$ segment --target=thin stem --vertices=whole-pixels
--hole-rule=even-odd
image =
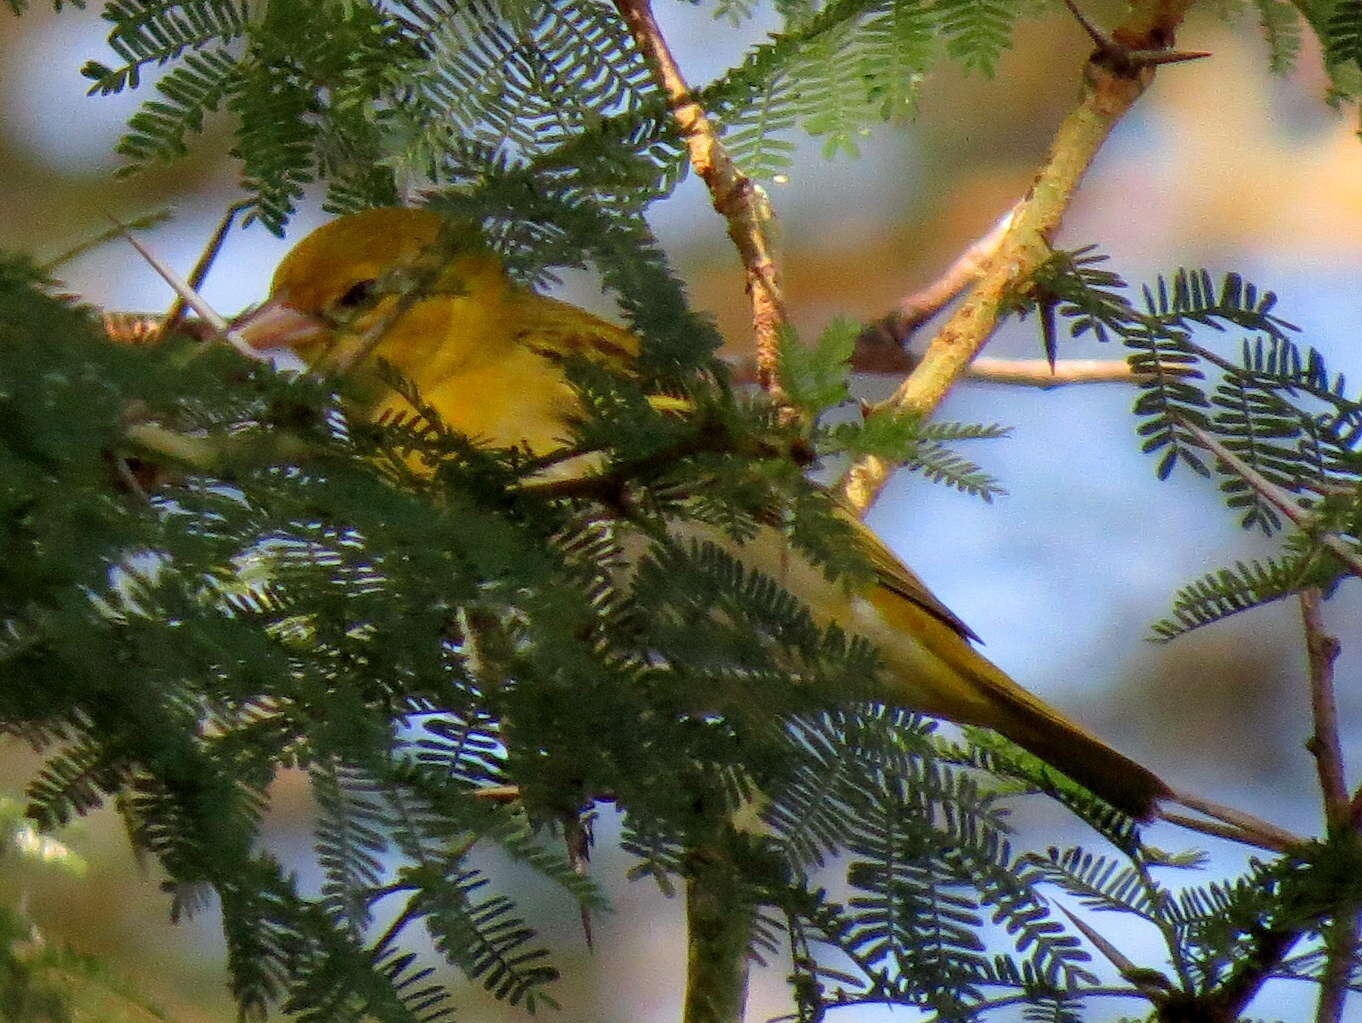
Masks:
[[[414,896],[407,901],[403,909],[373,945],[375,949],[386,950],[401,932],[419,913],[419,896]]]
[[[729,235],[740,255],[751,305],[760,385],[779,397],[777,372],[779,335],[787,317],[769,226],[774,216],[764,191],[736,166],[718,136],[718,132],[690,88],[653,15],[650,0],[615,0],[616,6],[641,53],[645,56],[688,150],[691,165],[708,188],[714,208],[727,222]]]
[[[1001,216],[985,234],[970,244],[937,279],[904,298],[893,312],[868,327],[862,337],[862,342],[872,346],[876,344],[891,344],[900,348],[918,327],[933,317],[981,277],[998,251],[1020,203]]]
[[[964,371],[964,378],[969,381],[1032,387],[1047,389],[1074,384],[1109,383],[1137,384],[1154,378],[1154,374],[1134,371],[1124,359],[1074,359],[1057,361],[1053,367],[1045,359],[1014,359],[978,357]],[[875,376],[904,376],[922,360],[913,353],[881,341],[859,342],[848,364],[854,373]],[[753,360],[730,361],[730,378],[733,384],[740,386],[756,382],[756,368]],[[1162,372],[1169,376],[1185,375],[1192,372],[1187,366],[1163,365]],[[1328,492],[1352,494],[1352,488],[1338,487]],[[1318,485],[1304,484],[1315,489],[1321,489]],[[862,339],[873,329],[868,328]]]
[[[1167,810],[1160,810],[1158,814],[1159,819],[1186,829],[1276,853],[1284,852],[1292,843],[1285,843],[1276,838],[1251,833],[1240,827],[1213,821],[1208,821]]]
[[[1140,879],[1140,883],[1151,908],[1151,921],[1162,937],[1168,956],[1183,989],[1191,989],[1194,983],[1187,953],[1180,940],[1177,927],[1169,917],[1168,913],[1160,910],[1165,906],[1168,895],[1151,875],[1147,859],[1137,853],[1130,856],[1134,871]]]
[[[1317,1004],[1316,1023],[1341,1023],[1348,995],[1351,969],[1358,943],[1359,933],[1358,907],[1354,904],[1342,908],[1328,928],[1326,936],[1327,957],[1321,980],[1320,996]]]
[[[225,340],[244,356],[254,361],[266,361],[269,357],[257,351],[228,324],[189,284],[138,240],[130,231],[123,229],[122,235],[173,290],[183,300]]]
[[[471,794],[474,798],[494,802],[509,803],[519,801],[522,795],[520,786],[512,784],[503,784],[479,787],[472,790]]]
[[[1286,848],[1302,844],[1304,839],[1244,811],[1222,805],[1190,793],[1176,792],[1172,798],[1184,807],[1197,811],[1240,830],[1248,835],[1261,838],[1268,843],[1264,848]]]
[[[420,300],[427,296],[424,280],[412,280],[399,290],[396,301],[359,335],[352,335],[347,332],[341,333],[332,344],[324,360],[314,370],[322,369],[338,377],[343,377],[375,351],[378,345],[383,341],[394,324]]]
[[[1077,359],[1057,361],[1052,368],[1048,361],[1043,359],[1021,359],[978,358],[971,363],[965,373],[967,379],[989,382],[1038,387],[1044,389],[1070,384],[1087,383],[1138,383],[1152,378],[1150,373],[1136,373],[1124,359]],[[1168,367],[1168,371],[1178,374],[1182,367]]]
[[[238,214],[252,205],[251,200],[240,200],[229,205],[188,278],[188,286],[196,293],[200,290]],[[189,304],[179,292],[161,322],[160,335],[163,336],[178,326]]]
[[[1298,505],[1290,493],[1277,486],[1239,458],[1217,439],[1195,424],[1184,421],[1182,425],[1197,439],[1198,444],[1213,454],[1246,482],[1256,492],[1301,530],[1308,531],[1311,523],[1309,514]],[[1362,558],[1336,535],[1322,532],[1315,539],[1348,568],[1351,574],[1362,577]]]
[[[1351,810],[1338,725],[1334,678],[1334,665],[1340,651],[1338,640],[1326,631],[1322,609],[1322,597],[1318,588],[1312,586],[1299,594],[1309,668],[1309,687],[1314,733],[1306,745],[1316,760],[1326,823],[1331,835],[1349,831]],[[1358,907],[1354,905],[1341,905],[1326,933],[1326,958],[1316,1010],[1316,1023],[1340,1023],[1347,999],[1352,962],[1359,935]]]
[[[1325,631],[1321,605],[1322,599],[1318,588],[1312,587],[1300,592],[1299,599],[1305,633],[1309,670],[1309,687],[1314,733],[1306,746],[1315,758],[1322,796],[1326,823],[1331,830],[1348,826],[1349,798],[1346,786],[1343,756],[1338,729],[1337,709],[1334,688],[1334,664],[1340,650],[1338,640]]]
[[[1089,59],[1080,101],[1060,125],[1047,159],[1027,196],[1019,203],[994,258],[964,303],[957,309],[930,344],[922,362],[885,405],[886,409],[915,413],[925,418],[937,407],[997,327],[1007,303],[1051,253],[1051,242],[1082,178],[1111,131],[1153,79],[1153,68],[1115,69],[1107,60]],[[1167,46],[1192,0],[1163,0],[1138,6],[1112,36],[1123,46],[1137,50]],[[874,456],[859,459],[841,482],[848,504],[864,515],[896,467],[894,463]]]

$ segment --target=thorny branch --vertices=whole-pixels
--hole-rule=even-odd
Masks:
[[[1323,798],[1326,823],[1331,828],[1346,827],[1348,822],[1349,798],[1346,786],[1343,757],[1338,729],[1337,710],[1334,691],[1334,664],[1339,652],[1339,642],[1325,631],[1321,607],[1322,597],[1318,588],[1312,587],[1299,593],[1309,667],[1309,685],[1314,733],[1306,746],[1315,758]]]
[[[769,226],[774,218],[764,191],[737,167],[719,138],[717,130],[691,90],[654,17],[650,0],[616,0],[616,6],[641,52],[645,55],[686,145],[692,167],[707,186],[715,209],[727,222],[729,235],[740,255],[752,308],[759,383],[779,399],[780,388],[776,372],[780,331],[787,317]]]
[[[1326,631],[1322,610],[1322,596],[1318,588],[1310,587],[1299,594],[1309,668],[1309,689],[1314,733],[1306,744],[1316,761],[1327,827],[1332,834],[1342,834],[1351,830],[1350,807],[1342,748],[1339,736],[1334,681],[1334,665],[1340,650],[1338,640]],[[1352,960],[1359,936],[1358,906],[1342,906],[1327,932],[1325,962],[1316,1014],[1316,1023],[1340,1023],[1348,992]]]
[[[1154,64],[1148,54],[1167,52],[1191,0],[1163,0],[1138,5],[1110,37],[1126,59],[1119,62],[1102,47],[1088,60],[1081,100],[1060,125],[1047,159],[1027,195],[1016,208],[998,250],[972,291],[935,337],[920,364],[883,408],[926,416],[934,410],[994,332],[1009,299],[1050,255],[1052,240],[1082,178],[1113,128],[1144,92],[1154,77]],[[864,515],[896,468],[892,462],[868,456],[858,461],[843,479],[842,488],[850,505]]]

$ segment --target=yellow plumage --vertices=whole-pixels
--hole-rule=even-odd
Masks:
[[[386,359],[414,384],[450,427],[498,446],[522,445],[542,454],[561,446],[575,398],[560,368],[565,357],[582,356],[625,370],[639,351],[635,336],[578,308],[516,286],[470,228],[449,230],[439,215],[422,210],[382,209],[345,217],[316,230],[293,249],[277,269],[269,303],[240,328],[259,345],[289,344],[312,364],[345,357],[334,349],[338,340],[382,328],[372,352],[354,367],[357,374],[371,377],[375,358]],[[779,580],[822,619],[876,643],[888,666],[881,681],[885,702],[959,722],[993,728],[1125,811],[1145,818],[1170,791],[1154,774],[1115,751],[1017,685],[970,645],[971,632],[871,533],[860,526],[862,540],[876,570],[879,583],[853,594],[795,555],[775,530],[765,531],[740,550],[744,563]],[[404,309],[396,293],[373,296],[405,271],[419,274],[435,250],[431,285]],[[405,407],[400,397],[374,383],[367,414],[375,418]]]

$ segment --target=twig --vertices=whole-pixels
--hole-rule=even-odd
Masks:
[[[1158,819],[1192,831],[1277,853],[1286,851],[1293,843],[1286,843],[1272,837],[1252,834],[1241,827],[1193,817],[1162,809],[1158,813]]]
[[[359,334],[355,335],[342,331],[333,340],[323,359],[313,366],[313,372],[328,372],[337,377],[344,377],[356,366],[373,353],[397,321],[409,311],[420,300],[426,296],[422,287],[413,283],[401,290],[395,303]],[[342,350],[340,343],[353,341]]]
[[[1011,359],[979,357],[969,365],[963,375],[966,380],[1048,389],[1073,384],[1104,383],[1137,383],[1152,378],[1152,374],[1133,371],[1127,362],[1117,359],[1083,359],[1059,360],[1053,368],[1044,359]],[[920,362],[920,356],[889,344],[876,343],[864,345],[859,343],[848,364],[856,374],[902,377]],[[730,381],[738,386],[754,383],[757,377],[754,360],[731,360]],[[1162,370],[1169,375],[1182,375],[1192,371],[1189,367],[1167,365]],[[1336,492],[1352,494],[1352,488],[1340,487]]]
[[[893,312],[868,327],[862,336],[868,344],[892,344],[901,348],[916,329],[939,312],[981,276],[999,249],[1020,203],[1017,203],[1001,216],[985,234],[969,245],[936,280],[904,298]]]
[[[151,498],[130,467],[126,458],[119,454],[113,454],[112,459],[116,475],[121,483],[142,503],[149,503]]]
[[[225,240],[227,234],[239,213],[252,205],[251,200],[239,200],[229,206],[191,272],[188,279],[188,287],[196,293],[202,288],[203,283]],[[177,290],[176,298],[163,318],[160,333],[162,337],[177,327],[182,319],[189,302]]]
[[[1358,905],[1353,904],[1340,908],[1327,933],[1327,958],[1321,982],[1321,991],[1317,1006],[1316,1023],[1342,1023],[1347,998],[1350,991],[1350,980],[1359,937]]]
[[[507,803],[519,801],[521,797],[521,790],[519,786],[514,784],[484,786],[473,789],[471,794],[476,798],[496,802],[503,802]]]
[[[1082,97],[1059,127],[1047,159],[1030,190],[1015,211],[994,258],[964,303],[957,309],[931,343],[920,365],[885,405],[887,409],[927,416],[934,410],[994,332],[1008,300],[1052,253],[1050,245],[1080,181],[1108,135],[1153,80],[1154,67],[1119,68],[1111,60],[1093,57],[1086,67]],[[1112,37],[1127,51],[1160,50],[1170,42],[1192,0],[1165,0],[1138,4]],[[841,482],[848,504],[864,515],[896,467],[893,462],[871,456],[858,460]]]
[[[1316,1012],[1316,1023],[1341,1023],[1350,987],[1349,983],[1359,935],[1358,907],[1354,904],[1340,908],[1327,931],[1327,960],[1320,980],[1321,986]]]
[[[184,433],[151,422],[134,422],[124,428],[123,439],[134,451],[151,457],[159,463],[169,462],[193,471],[213,474],[227,480],[238,467],[296,464],[318,455],[318,446],[299,438],[297,434],[286,430],[256,431],[239,434],[222,433],[196,434]]]
[[[1195,424],[1184,420],[1182,424],[1196,439],[1199,445],[1216,456],[1257,493],[1299,528],[1308,532],[1311,525],[1309,514],[1297,504],[1290,493],[1274,484],[1240,459],[1217,439]],[[1330,533],[1319,533],[1316,537],[1321,545],[1326,548],[1355,575],[1362,577],[1362,558],[1337,536]]]
[[[755,913],[747,888],[731,854],[721,841],[688,851],[687,859],[691,869],[686,886],[686,909],[688,940],[687,975],[683,1023],[743,1023],[749,972],[749,946]]]
[[[1135,372],[1126,361],[1118,359],[1083,359],[1061,360],[1052,366],[1045,359],[1020,359],[976,358],[963,375],[972,380],[1045,388],[1082,383],[1137,383],[1150,378],[1152,374]],[[1167,371],[1175,375],[1185,371],[1185,367],[1166,367]]]
[[[129,231],[124,228],[120,233],[183,300],[225,340],[244,356],[255,361],[267,361],[268,357],[255,349],[236,331],[175,271],[156,256]]]
[[[1222,805],[1193,794],[1175,791],[1173,799],[1184,807],[1197,811],[1240,830],[1244,835],[1256,839],[1263,848],[1281,850],[1303,844],[1305,839],[1244,811]],[[1172,820],[1173,815],[1166,812],[1159,814],[1163,819]]]
[[[740,255],[752,308],[759,383],[779,398],[777,367],[780,332],[787,319],[781,285],[768,226],[774,217],[764,191],[736,166],[718,137],[717,131],[687,83],[653,15],[650,0],[615,0],[617,9],[652,70],[655,81],[667,99],[671,114],[687,147],[691,165],[708,188],[714,208],[727,222],[729,235]]]
[[[324,356],[312,366],[313,372],[343,377],[372,354],[385,339],[391,329],[415,304],[430,297],[442,275],[464,250],[466,243],[459,230],[446,226],[413,267],[397,267],[380,276],[375,290],[378,294],[396,295],[396,300],[358,334],[343,328],[334,335]]]
[[[1340,650],[1338,640],[1326,632],[1322,614],[1320,590],[1316,587],[1310,587],[1299,594],[1309,668],[1309,686],[1314,734],[1307,743],[1307,748],[1315,758],[1323,800],[1326,823],[1331,830],[1348,826],[1349,798],[1346,786],[1344,764],[1338,729],[1337,709],[1334,688],[1334,664]]]
[[[1326,823],[1331,835],[1349,832],[1351,810],[1338,726],[1334,679],[1334,665],[1340,650],[1338,639],[1327,633],[1323,619],[1321,592],[1316,586],[1300,591],[1299,597],[1308,655],[1310,701],[1314,731],[1306,746],[1316,760]],[[1320,979],[1320,992],[1316,1010],[1316,1023],[1340,1023],[1348,994],[1351,968],[1359,930],[1357,905],[1340,906],[1327,932],[1325,965]]]
[[[403,909],[393,920],[373,946],[377,950],[386,951],[401,932],[409,924],[421,913],[418,895],[413,895],[407,902]]]

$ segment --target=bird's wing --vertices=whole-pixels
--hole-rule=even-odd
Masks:
[[[515,340],[552,363],[559,363],[569,358],[585,358],[617,370],[628,370],[639,354],[638,338],[627,330],[566,302],[532,293],[526,293],[521,299],[523,323],[515,333]]]
[[[904,564],[872,530],[857,521],[857,537],[882,586],[928,611],[965,639],[979,641],[979,637],[937,597],[929,589],[916,574]]]

